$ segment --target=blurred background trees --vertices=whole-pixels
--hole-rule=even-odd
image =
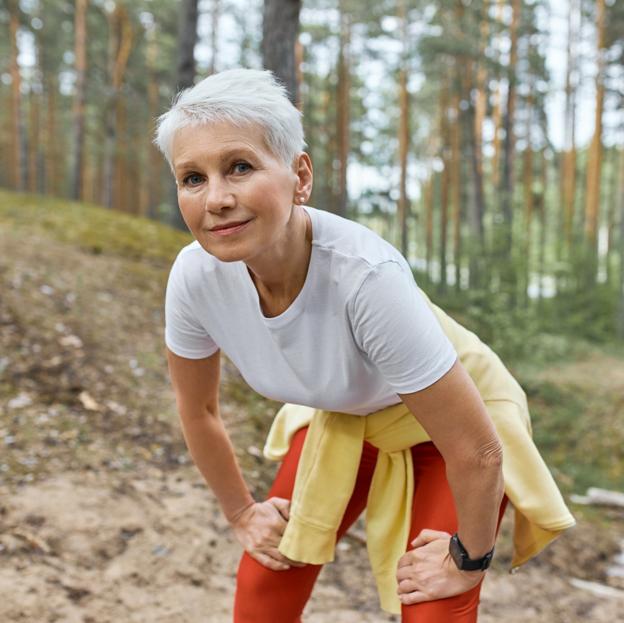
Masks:
[[[1,147],[0,186],[11,189],[81,200],[184,227],[178,214],[170,172],[152,144],[155,118],[169,106],[176,92],[213,72],[237,66],[269,67],[279,75],[304,113],[306,136],[317,175],[311,204],[365,223],[396,245],[411,262],[418,282],[448,308],[469,317],[484,339],[503,352],[527,352],[537,346],[530,336],[574,334],[602,342],[624,337],[624,3],[607,0],[338,0],[135,0],[3,0],[0,10],[0,143]]]

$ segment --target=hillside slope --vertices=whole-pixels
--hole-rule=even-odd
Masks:
[[[158,225],[87,206],[0,191],[0,621],[13,622],[107,623],[112,622],[224,623],[230,620],[236,567],[240,552],[211,494],[188,459],[178,424],[164,360],[162,303],[167,270],[177,250],[191,238]],[[506,514],[494,566],[484,585],[480,622],[614,622],[624,606],[620,597],[599,597],[569,584],[572,577],[619,586],[606,572],[624,529],[623,512],[572,507],[580,523],[514,576],[509,576],[511,513]],[[570,487],[576,477],[556,453],[585,442],[557,419],[548,420],[556,398],[574,391],[602,406],[605,395],[624,396],[624,365],[620,359],[593,349],[590,370],[604,369],[599,388],[587,383],[586,362],[561,362],[557,369],[531,370],[526,374],[539,416],[537,424],[557,465],[556,477]],[[362,522],[340,545],[336,562],[325,567],[306,612],[306,623],[399,620],[380,612],[361,537]],[[248,481],[258,500],[265,493],[276,467],[257,457],[277,405],[252,394],[228,362],[224,363],[223,413]],[[609,422],[622,424],[622,409],[612,402]]]

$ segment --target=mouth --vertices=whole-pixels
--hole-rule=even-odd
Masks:
[[[244,221],[238,221],[216,226],[208,230],[211,233],[220,236],[225,236],[233,234],[238,232],[245,228],[253,219],[251,219]]]

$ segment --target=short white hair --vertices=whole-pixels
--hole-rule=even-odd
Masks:
[[[270,71],[238,68],[224,71],[211,75],[190,88],[180,91],[175,98],[171,108],[158,118],[154,143],[163,154],[172,170],[172,147],[175,133],[186,126],[210,123],[228,122],[238,127],[258,125],[263,131],[266,143],[271,152],[288,166],[292,165],[295,157],[306,147],[300,111],[289,100],[286,88],[280,84]]]

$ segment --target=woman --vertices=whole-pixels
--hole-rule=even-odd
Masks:
[[[186,442],[194,461],[215,494],[244,551],[238,572],[234,616],[236,623],[295,623],[300,617],[323,562],[333,559],[333,546],[367,505],[368,548],[384,609],[402,613],[402,621],[467,623],[476,619],[481,582],[492,557],[495,538],[508,496],[516,508],[516,562],[523,562],[574,522],[531,441],[524,393],[486,346],[429,302],[414,282],[409,266],[397,250],[367,228],[324,211],[304,206],[312,191],[312,163],[305,151],[300,115],[268,71],[232,70],[211,76],[183,93],[160,119],[156,139],[175,176],[181,213],[196,241],[181,250],[172,267],[167,287],[165,336],[169,368]],[[282,462],[267,501],[254,501],[244,481],[219,413],[219,350],[226,353],[252,388],[270,398],[288,403],[277,415],[264,452]]]

